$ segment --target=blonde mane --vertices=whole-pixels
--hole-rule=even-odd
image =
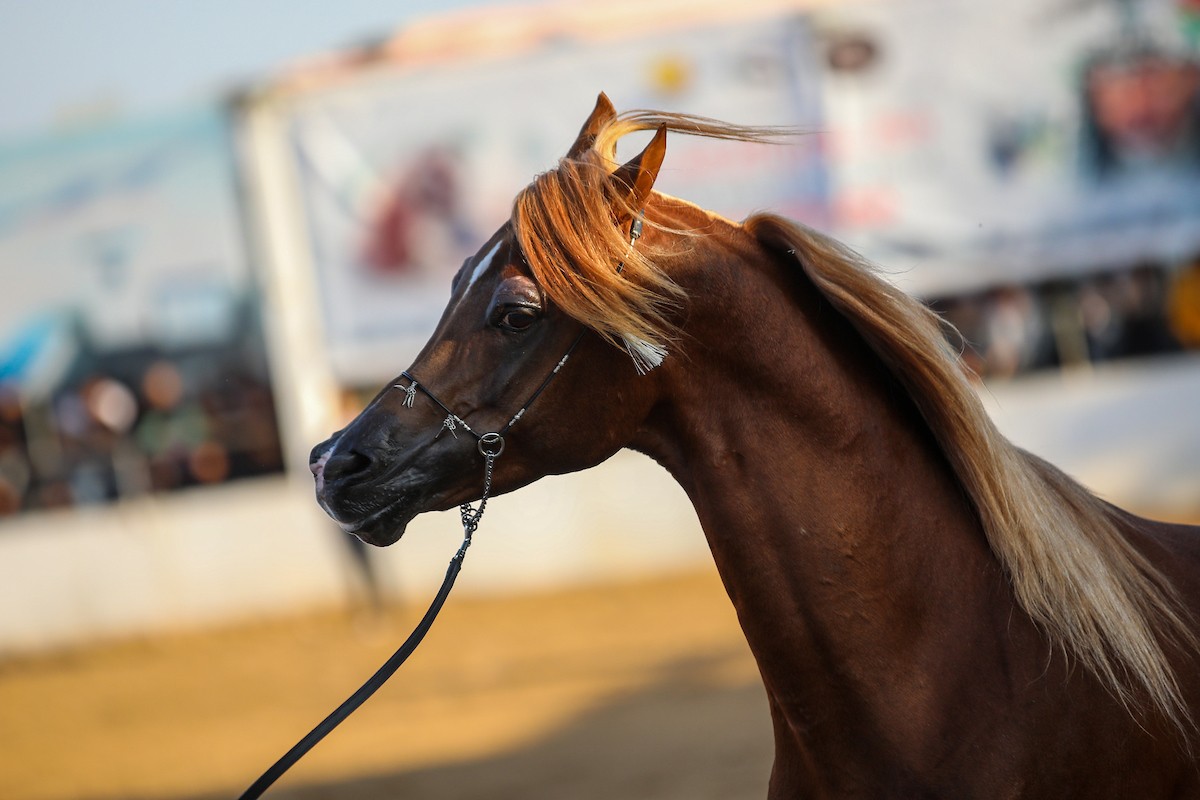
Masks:
[[[1007,573],[1019,604],[1059,647],[1082,661],[1133,712],[1139,691],[1183,732],[1193,726],[1163,646],[1172,643],[1194,650],[1196,645],[1170,584],[1119,532],[1112,509],[1057,469],[1012,445],[988,418],[937,315],[878,276],[861,257],[829,238],[775,215],[758,215],[743,222],[744,229],[768,248],[793,255],[814,285],[856,328],[913,399],[976,508],[991,549]],[[613,180],[616,141],[629,133],[665,127],[678,133],[744,141],[772,141],[782,133],[781,129],[741,127],[692,116],[637,110],[620,115],[598,130],[591,148],[560,161],[557,168],[537,177],[515,200],[512,220],[523,254],[542,289],[561,309],[617,345],[663,353],[675,336],[670,313],[685,299],[683,290],[655,264],[653,249],[632,246],[621,223],[642,211],[630,206],[619,183]],[[655,366],[651,356],[641,366]]]

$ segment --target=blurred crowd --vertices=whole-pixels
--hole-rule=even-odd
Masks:
[[[1149,356],[1200,347],[1200,260],[1177,269],[1154,264],[1138,264],[1125,269],[1030,285],[1012,284],[964,295],[936,299],[930,304],[955,327],[961,338],[964,361],[982,378],[1001,379],[1038,369],[1084,365],[1126,357]]]
[[[87,373],[54,391],[51,397],[33,400],[24,397],[14,384],[0,384],[0,514],[99,503],[192,486],[220,483],[238,478],[273,473],[283,468],[272,393],[266,381],[244,365],[201,359],[146,357]]]

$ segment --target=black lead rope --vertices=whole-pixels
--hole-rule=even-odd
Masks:
[[[275,781],[376,692],[388,680],[416,649],[434,622],[447,599],[458,575],[490,495],[492,470],[499,451],[488,452],[481,446],[486,461],[485,488],[479,507],[473,510],[467,503],[459,507],[465,535],[460,547],[450,561],[441,587],[421,620],[397,651],[354,693],[269,768],[240,796],[238,800],[257,800]]]
[[[563,356],[513,417],[497,432],[477,434],[468,424],[407,371],[400,374],[410,382],[408,386],[395,385],[405,393],[404,406],[412,408],[418,389],[447,414],[436,439],[448,430],[457,438],[456,430],[459,426],[476,438],[478,450],[485,460],[484,490],[478,508],[472,508],[468,502],[459,507],[464,533],[462,544],[450,561],[441,587],[421,620],[397,651],[354,693],[269,768],[240,796],[237,800],[258,800],[271,785],[377,691],[389,679],[417,648],[431,627],[447,599],[458,575],[491,493],[494,464],[505,448],[504,436],[523,416],[565,365],[586,334],[586,327],[574,339]],[[641,236],[643,224],[640,214],[632,220],[630,228],[630,249]],[[617,266],[618,275],[624,270],[623,259]]]
[[[441,588],[420,622],[401,646],[379,669],[370,679],[268,769],[240,796],[238,800],[256,800],[281,776],[329,733],[359,707],[383,685],[416,649],[432,625],[448,596],[462,565],[463,558],[471,540],[467,536],[457,553],[451,560]]]

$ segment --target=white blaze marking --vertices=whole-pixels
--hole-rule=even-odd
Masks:
[[[467,286],[463,291],[459,299],[455,304],[455,308],[465,300],[474,284],[489,268],[493,259],[504,240],[500,239],[480,261],[476,266],[469,278]]]
[[[479,263],[471,274],[467,287],[468,292],[477,280],[486,272],[502,243],[504,239],[500,239]]]

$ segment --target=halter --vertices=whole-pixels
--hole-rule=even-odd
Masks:
[[[459,427],[475,437],[477,450],[485,460],[483,488],[478,507],[474,509],[468,501],[459,506],[464,535],[459,549],[451,559],[441,587],[422,619],[398,650],[354,693],[267,770],[240,796],[238,800],[257,800],[276,780],[377,691],[413,653],[432,625],[450,593],[491,495],[494,464],[505,448],[505,436],[545,390],[567,362],[587,332],[586,327],[578,333],[561,358],[511,419],[498,431],[479,434],[470,427],[467,422],[406,370],[400,374],[409,382],[406,387],[396,383],[393,387],[406,393],[402,405],[412,409],[418,390],[447,414],[434,440],[449,431],[456,440]],[[644,210],[631,222],[629,249],[633,248],[642,234]],[[618,275],[624,270],[623,259],[617,266]]]
[[[586,332],[586,327],[574,339],[562,357],[516,413],[499,431],[479,434],[470,427],[467,422],[406,370],[400,375],[409,381],[408,385],[395,384],[393,388],[402,390],[406,395],[402,405],[408,408],[413,407],[417,391],[421,392],[446,413],[441,430],[434,436],[435,440],[448,431],[457,439],[457,429],[462,428],[476,438],[479,451],[490,464],[503,451],[505,444],[504,436],[518,422],[564,366],[582,340]],[[642,234],[644,211],[631,222],[629,248],[632,249]],[[617,266],[617,274],[623,273],[624,265],[624,259]],[[482,514],[482,506],[477,513]],[[481,502],[486,501],[486,495]]]

